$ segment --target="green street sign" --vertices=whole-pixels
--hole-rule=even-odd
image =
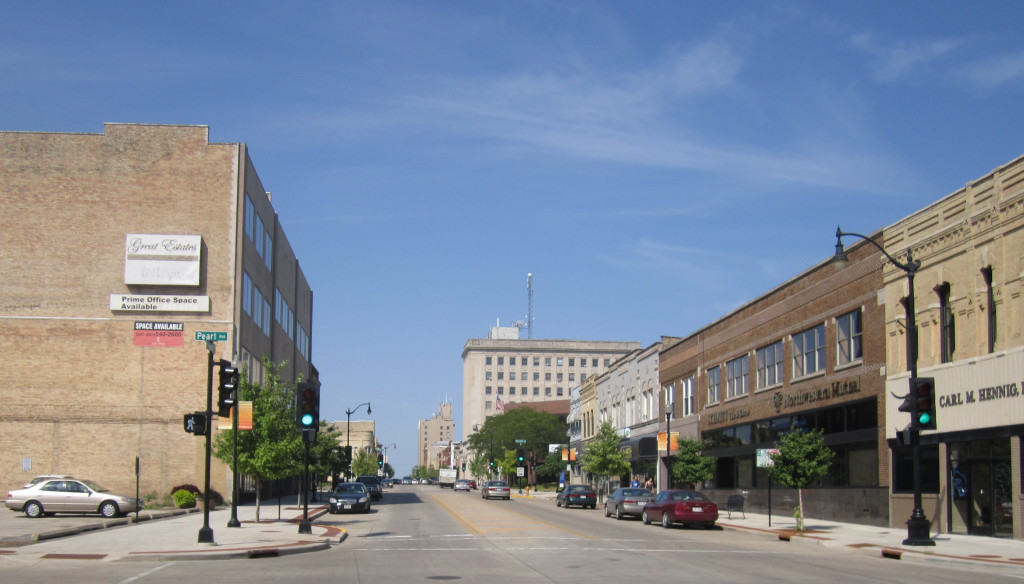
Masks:
[[[195,331],[195,341],[212,341],[216,342],[228,340],[228,332],[208,331]]]

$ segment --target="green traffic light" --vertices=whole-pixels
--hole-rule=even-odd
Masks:
[[[308,427],[312,426],[313,422],[313,416],[310,414],[304,414],[301,418],[301,422],[304,427]]]
[[[930,424],[931,418],[931,417],[929,413],[925,412],[920,414],[918,420],[919,418],[919,422],[922,426]]]

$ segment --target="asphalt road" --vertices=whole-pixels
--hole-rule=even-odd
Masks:
[[[561,509],[548,499],[481,500],[478,492],[458,493],[432,486],[404,486],[389,490],[369,515],[325,515],[315,522],[344,528],[349,536],[330,550],[275,558],[192,562],[113,562],[74,560],[48,560],[24,562],[0,555],[0,580],[7,584],[46,582],[178,583],[188,581],[264,583],[335,582],[387,584],[449,581],[527,584],[537,582],[616,584],[661,581],[690,581],[702,583],[830,583],[927,582],[934,584],[973,582],[1024,582],[1024,574],[963,566],[910,564],[815,546],[783,542],[758,534],[726,529],[666,529],[632,520],[605,518],[601,510]]]

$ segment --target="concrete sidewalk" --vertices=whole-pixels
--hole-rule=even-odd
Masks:
[[[805,520],[804,532],[796,532],[796,520],[791,516],[736,512],[720,511],[718,525],[722,528],[758,533],[778,541],[793,544],[813,545],[897,560],[910,561],[972,563],[1016,569],[1024,569],[1024,541],[1005,538],[931,533],[936,546],[910,546],[902,543],[907,537],[907,529],[845,523],[809,518]],[[512,497],[520,498],[553,499],[555,493],[539,492],[528,496],[514,491]],[[600,504],[597,511],[604,512]]]
[[[213,532],[214,543],[198,543],[198,534],[204,523],[202,511],[161,517],[157,511],[152,519],[135,523],[134,514],[116,521],[102,520],[54,533],[42,532],[35,543],[4,540],[4,546],[18,546],[0,548],[0,555],[13,555],[46,559],[85,559],[110,561],[127,560],[195,560],[269,557],[328,549],[331,545],[343,541],[348,534],[341,528],[315,524],[315,519],[327,512],[322,503],[310,503],[311,534],[298,533],[303,508],[294,506],[284,507],[279,521],[277,505],[262,504],[260,522],[256,523],[256,505],[238,506],[237,513],[240,527],[226,527],[231,515],[230,506],[209,512],[209,526]],[[47,518],[31,520],[42,524]]]

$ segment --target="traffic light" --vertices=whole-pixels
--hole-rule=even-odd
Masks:
[[[495,461],[493,457],[489,459],[489,466],[492,470],[495,466]]]
[[[915,400],[917,405],[916,412],[916,419],[913,425],[919,429],[935,430],[937,426],[936,424],[937,412],[935,394],[935,387],[934,378],[928,377],[919,377],[912,379],[911,393]]]
[[[232,363],[226,360],[219,360],[218,364],[220,368],[219,375],[219,383],[218,416],[225,417],[230,415],[232,407],[236,404],[240,375],[238,369],[232,365]]]
[[[198,436],[205,435],[207,428],[207,420],[205,412],[192,412],[194,413],[184,415],[184,427],[185,431]]]
[[[378,453],[377,458],[378,467],[383,469],[384,461],[384,457],[383,453]]]
[[[464,472],[466,471],[466,463],[463,461],[461,464],[461,471]]]
[[[300,430],[315,432],[318,430],[319,418],[320,384],[317,380],[301,381],[297,387],[297,424]]]
[[[521,449],[517,449],[516,451],[517,463],[521,465],[524,461],[524,457],[523,450]]]

